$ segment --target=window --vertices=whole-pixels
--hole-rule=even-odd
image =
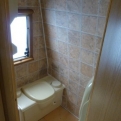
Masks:
[[[32,60],[32,54],[33,56],[32,51],[32,15],[33,11],[30,9],[24,10],[26,9],[19,9],[18,11],[18,15],[13,21],[10,26],[11,30],[11,38],[12,42],[13,54],[13,58],[15,66],[17,64],[18,64],[31,60]]]

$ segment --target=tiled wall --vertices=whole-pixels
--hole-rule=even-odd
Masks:
[[[45,48],[43,37],[42,27],[42,23],[40,11],[40,7],[38,1],[39,0],[18,0],[19,8],[29,8],[34,10],[33,19],[33,52],[34,60],[17,66],[15,66],[15,72],[17,84],[17,87],[20,87],[28,83],[30,83],[34,81],[47,75],[47,61],[46,57]]]
[[[47,49],[48,54],[49,70],[49,74],[50,74],[65,84],[66,88],[63,95],[63,101],[62,105],[71,112],[75,115],[78,116],[79,109],[85,87],[88,82],[94,74],[101,45],[104,30],[106,21],[106,17],[110,0],[42,0],[42,7],[45,33]]]

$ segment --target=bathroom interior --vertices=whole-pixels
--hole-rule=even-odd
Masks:
[[[79,113],[80,107],[85,89],[89,81],[94,77],[97,63],[101,48],[106,21],[108,10],[110,4],[110,0],[18,0],[18,9],[31,9],[35,12],[32,14],[33,46],[33,56],[34,60],[16,65],[14,66],[15,74],[16,85],[17,89],[33,83],[39,80],[48,76],[52,76],[55,79],[61,82],[64,86],[62,97],[61,110],[68,111],[72,117],[73,121],[77,121],[79,118]],[[42,121],[48,121],[50,120],[42,119]],[[65,119],[64,120],[71,121],[71,119]],[[60,119],[56,119],[56,121],[62,120]],[[54,109],[57,110],[59,109]]]
[[[52,76],[61,82],[65,85],[65,87],[62,98],[62,102],[61,106],[67,110],[76,117],[79,118],[79,112],[80,106],[85,88],[90,79],[94,76],[97,62],[101,46],[103,34],[104,32],[109,4],[110,4],[110,0],[39,0],[41,1],[35,0],[18,0],[18,7],[24,9],[31,9],[34,11],[33,16],[33,56],[35,60],[18,65],[15,66],[15,73],[17,88],[19,88],[29,83],[31,83],[48,75]]]

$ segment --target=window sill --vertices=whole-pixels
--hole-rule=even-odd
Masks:
[[[34,60],[33,58],[24,58],[26,59],[18,60],[19,61],[14,61],[14,66],[28,62]]]

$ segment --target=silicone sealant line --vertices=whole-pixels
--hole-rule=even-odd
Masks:
[[[42,29],[44,42],[45,46],[45,50],[47,61],[47,73],[48,75],[49,62],[48,62],[47,49],[45,36],[44,25],[43,19],[42,8],[41,0],[38,0],[39,4],[39,8],[40,12],[41,16],[40,14],[42,21],[41,19],[42,23]]]

